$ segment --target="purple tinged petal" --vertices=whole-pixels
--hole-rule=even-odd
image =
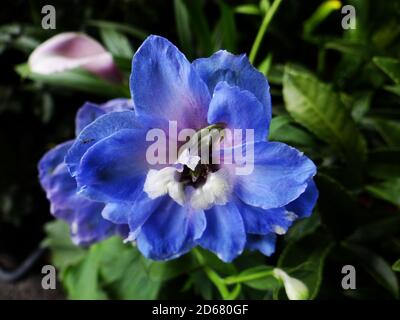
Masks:
[[[199,129],[206,125],[207,111],[210,99],[210,94],[205,84],[182,53],[170,42],[166,39],[155,35],[148,37],[136,52],[132,62],[132,71],[130,81],[130,87],[137,114],[140,115],[146,115],[157,118],[162,118],[177,122],[179,128],[186,128]]]
[[[56,217],[64,220],[69,224],[71,231],[71,236],[75,244],[84,245],[99,241],[117,232],[115,225],[103,219],[101,214],[104,204],[96,202],[83,198],[76,194],[77,188],[75,180],[71,177],[65,164],[63,161],[65,154],[74,141],[69,141],[59,145],[51,150],[43,156],[39,163],[39,175],[42,186],[51,204],[50,209],[51,213]]]

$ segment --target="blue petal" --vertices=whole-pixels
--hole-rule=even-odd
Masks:
[[[142,227],[137,239],[138,249],[148,258],[156,260],[166,260],[178,257],[190,250],[195,244],[195,240],[201,236],[205,228],[206,224],[204,212],[200,211],[192,211],[188,208],[182,206],[169,198],[164,198],[166,199],[148,219]]]
[[[317,201],[318,197],[318,190],[314,181],[311,179],[308,183],[307,187],[304,193],[303,193],[295,200],[287,205],[286,204],[286,209],[296,214],[300,218],[306,217],[310,216]]]
[[[112,99],[100,105],[101,109],[105,111],[106,113],[115,112],[130,111],[128,110],[134,111],[134,105],[132,100],[131,99],[121,98],[115,98],[117,99]]]
[[[106,112],[103,110],[96,104],[90,102],[86,102],[78,111],[76,115],[75,124],[75,133],[77,137],[79,134],[84,128],[95,120],[102,115],[104,115]]]
[[[128,220],[130,232],[130,239],[135,240],[143,225],[147,220],[150,216],[152,214],[157,210],[163,210],[162,205],[171,200],[168,195],[161,196],[154,199],[150,199],[146,193],[142,192],[137,198],[133,205],[128,217]]]
[[[138,115],[147,115],[158,118],[162,118],[177,122],[179,128],[186,128],[199,129],[206,124],[207,110],[210,99],[210,94],[205,84],[194,70],[189,62],[183,54],[171,43],[167,39],[157,36],[149,36],[143,43],[135,54],[132,63],[132,71],[130,81],[130,87],[136,111]]]
[[[284,206],[299,197],[305,190],[309,180],[316,174],[316,167],[312,161],[297,150],[282,143],[274,142],[258,142],[254,144],[254,169],[251,174],[245,175],[236,175],[234,178],[234,191],[239,198],[244,202],[255,207],[262,207],[263,209],[278,208]],[[245,145],[245,151],[250,152],[250,146]]]
[[[53,173],[57,166],[63,162],[66,154],[68,150],[72,145],[74,141],[71,140],[58,145],[46,153],[40,160],[38,164],[39,180],[45,190]]]
[[[272,233],[265,235],[257,235],[249,234],[247,238],[247,249],[253,251],[257,250],[264,254],[264,255],[269,256],[273,254],[275,250],[276,239],[276,235]]]
[[[110,100],[103,104],[96,104],[91,102],[87,102],[78,110],[75,121],[76,131],[76,136],[88,125],[102,115],[112,112],[117,112],[126,111],[130,110],[133,111],[133,103],[131,99],[118,98]]]
[[[213,207],[205,212],[207,222],[207,226],[202,236],[198,241],[200,246],[213,252],[222,260],[226,262],[230,262],[236,257],[241,254],[245,246],[246,240],[245,230],[243,221],[239,211],[233,203],[229,203],[223,206],[217,205]]]
[[[45,154],[39,162],[38,168],[39,172],[39,179],[42,187],[45,191],[48,198],[51,204],[50,210],[53,215],[67,220],[71,218],[71,211],[69,210],[71,198],[76,194],[76,184],[74,179],[70,175],[63,161],[65,154],[74,141],[69,141],[55,147]]]
[[[71,236],[74,243],[78,245],[88,245],[92,243],[100,241],[116,233],[116,226],[112,223],[102,218],[101,212],[104,207],[104,203],[94,202],[80,197],[80,200],[75,202],[74,215],[74,219],[70,222]]]
[[[292,224],[294,219],[290,214],[289,216],[285,207],[281,208],[265,209],[248,205],[241,201],[238,198],[235,202],[242,216],[245,226],[246,232],[252,234],[258,234],[263,235],[267,234],[272,233],[284,234]]]
[[[115,225],[103,219],[101,214],[104,204],[92,201],[84,198],[76,194],[77,188],[76,181],[71,177],[67,168],[63,161],[65,154],[74,141],[69,141],[59,145],[51,150],[43,156],[39,163],[39,175],[41,183],[51,204],[50,211],[55,216],[66,221],[70,225],[72,238],[75,243],[81,245],[87,245],[91,243],[99,241],[117,232]]]
[[[72,176],[76,176],[79,166],[82,157],[88,149],[96,143],[122,129],[131,129],[139,127],[134,111],[126,111],[124,112],[118,112],[106,114],[98,118],[82,130],[71,148],[67,154],[65,160]]]
[[[142,191],[147,172],[146,149],[146,131],[138,129],[123,129],[105,139],[97,143],[88,150],[82,158],[80,168],[76,177],[78,185],[80,189],[79,193],[94,200],[108,202],[117,202],[122,201],[131,202],[135,201],[137,196]]]
[[[128,220],[129,212],[131,212],[133,203],[117,202],[115,203],[107,203],[101,213],[104,219],[108,220],[116,224],[128,224]]]
[[[215,91],[213,90],[220,81],[225,81],[242,89],[252,92],[262,104],[268,120],[265,127],[269,127],[269,123],[271,118],[271,99],[269,91],[269,85],[264,75],[253,67],[245,55],[234,55],[224,50],[220,50],[208,58],[202,58],[195,60],[192,64],[200,76],[208,86],[211,93]]]
[[[208,112],[208,120],[209,124],[219,123],[225,123],[230,130],[237,129],[242,129],[242,138],[245,138],[245,129],[254,129],[254,137],[255,141],[262,141],[266,140],[268,133],[268,128],[269,120],[267,115],[264,111],[262,105],[256,97],[250,92],[246,90],[242,90],[236,86],[231,86],[226,82],[219,82],[215,88]]]

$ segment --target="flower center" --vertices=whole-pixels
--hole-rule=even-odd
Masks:
[[[196,209],[207,209],[216,204],[223,204],[227,203],[229,194],[231,190],[229,176],[225,170],[220,168],[220,164],[213,164],[213,145],[220,142],[221,138],[221,132],[225,126],[220,124],[217,124],[204,128],[197,132],[185,145],[181,147],[179,156],[175,166],[167,167],[160,170],[150,170],[146,178],[144,189],[148,196],[153,199],[168,193],[171,198],[181,205],[188,204]]]

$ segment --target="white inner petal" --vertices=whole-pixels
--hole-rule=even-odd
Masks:
[[[194,191],[191,196],[190,201],[191,206],[196,209],[207,209],[216,204],[219,205],[223,205],[227,203],[229,195],[231,191],[231,185],[227,173],[224,169],[220,169],[220,170],[209,174],[205,183]]]
[[[177,171],[175,167],[167,167],[160,170],[156,170],[152,169],[148,172],[144,186],[144,190],[152,200],[168,193],[173,200],[182,205],[184,204],[184,191],[182,183],[179,182],[176,177],[176,173]]]
[[[194,171],[201,158],[197,155],[192,155],[189,148],[185,148],[179,156],[177,162],[178,163],[184,165],[185,165],[193,171]]]

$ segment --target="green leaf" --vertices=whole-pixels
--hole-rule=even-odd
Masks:
[[[400,84],[400,60],[394,59],[395,58],[381,57],[373,57],[373,62],[384,72],[397,84]]]
[[[400,178],[400,148],[381,148],[374,150],[370,151],[368,155],[368,162],[367,166],[368,170],[368,175],[375,178],[382,179],[391,179],[396,177]]]
[[[165,262],[158,262],[154,261],[148,269],[150,278],[159,281],[166,281],[177,277],[185,273],[189,272],[198,266],[198,265],[192,255],[187,254],[177,259]]]
[[[115,56],[123,57],[127,58],[132,59],[133,55],[133,49],[127,37],[123,34],[110,27],[101,27],[100,30],[101,37],[103,42],[109,51]]]
[[[333,12],[336,11],[341,8],[342,5],[340,1],[336,0],[328,0],[319,5],[319,6],[316,10],[312,15],[312,16],[305,21],[303,27],[303,34],[306,36],[310,35],[316,28],[319,25]]]
[[[394,85],[392,86],[386,86],[383,88],[387,91],[397,95],[400,96],[400,85]]]
[[[317,149],[317,144],[313,136],[301,128],[297,127],[296,125],[292,124],[293,120],[289,117],[289,121],[279,118],[282,117],[287,117],[285,116],[279,116],[272,119],[270,131],[269,140],[274,141],[278,141],[286,143],[295,146],[304,148],[305,147],[309,147],[313,149]]]
[[[353,102],[352,109],[351,113],[353,118],[356,122],[360,122],[364,117],[370,109],[371,105],[372,96],[372,92],[368,91],[366,92],[360,92],[355,95],[355,98]]]
[[[306,236],[297,241],[289,243],[282,253],[278,261],[277,267],[288,271],[291,276],[303,282],[309,290],[309,298],[313,299],[317,296],[322,280],[322,274],[325,260],[333,246],[333,243],[326,232],[320,232]]]
[[[353,255],[359,259],[362,265],[366,270],[376,281],[390,292],[391,292],[394,297],[398,297],[399,291],[398,283],[397,278],[390,266],[382,257],[378,255],[366,248],[362,246],[354,244],[345,243],[344,247],[351,251]]]
[[[271,67],[273,55],[272,53],[269,53],[266,58],[262,61],[258,68],[258,70],[266,76],[268,76],[269,71]]]
[[[191,39],[192,39],[190,23],[189,24],[190,18],[186,6],[183,0],[174,0],[174,5],[176,24],[177,31],[179,40],[182,47],[185,53],[190,57],[192,54],[192,48]]]
[[[291,227],[288,232],[284,237],[285,241],[288,242],[293,242],[298,241],[302,238],[311,234],[314,233],[321,224],[320,217],[318,212],[314,211],[314,212],[311,216],[311,217],[305,219],[301,219],[295,222]]]
[[[221,15],[218,25],[218,29],[222,40],[222,47],[227,50],[234,53],[236,52],[236,45],[237,39],[236,37],[237,33],[236,29],[234,13],[232,9],[226,4],[221,0],[218,3],[220,9]]]
[[[315,179],[320,192],[318,202],[318,208],[322,223],[329,229],[336,239],[341,239],[349,235],[353,231],[356,224],[356,218],[357,208],[355,199],[349,191],[341,184],[336,180],[331,177],[320,172]],[[342,222],[346,220],[346,224]]]
[[[286,65],[283,84],[283,94],[286,108],[294,120],[311,131],[319,138],[323,140],[329,144],[351,164],[359,164],[366,156],[366,144],[364,139],[355,124],[349,112],[342,102],[339,95],[333,91],[331,87],[321,82],[312,75],[307,72],[299,70]]]
[[[211,55],[214,51],[214,47],[211,34],[209,25],[207,20],[205,14],[203,6],[204,6],[204,1],[188,1],[185,3],[189,12],[190,19],[191,23],[191,27],[196,35],[198,41],[197,41],[200,47],[202,55],[207,55],[205,56]]]
[[[237,13],[247,15],[261,15],[262,13],[259,7],[259,6],[252,4],[243,4],[245,5],[240,5],[235,7],[234,10]]]
[[[397,215],[382,219],[363,225],[357,228],[353,234],[347,239],[348,242],[365,243],[377,243],[382,240],[388,239],[392,236],[398,234],[400,231],[400,215]]]
[[[114,85],[82,69],[75,69],[48,75],[44,75],[32,72],[27,64],[16,65],[16,72],[23,78],[27,78],[31,80],[44,83],[55,86],[81,91],[88,92],[111,98],[120,97],[130,97],[129,88],[123,85]]]
[[[397,272],[400,272],[400,259],[398,260],[393,264],[392,269]]]
[[[67,292],[70,299],[90,299],[88,300],[106,299],[107,297],[106,293],[101,288],[99,281],[99,266],[102,253],[98,246],[94,244],[90,249],[88,253],[82,261],[77,265],[68,267],[63,274],[62,277],[63,284]]]
[[[69,230],[69,226],[64,222],[60,220],[55,220],[50,222],[45,225],[46,238],[41,245],[50,249],[53,264],[62,272],[68,267],[78,264],[85,256],[87,254],[86,250],[79,247],[72,243],[70,236]]]
[[[371,124],[379,133],[385,141],[389,147],[400,147],[400,124],[398,121],[394,121],[385,119],[375,118],[368,118],[367,123]]]
[[[400,178],[395,178],[393,179],[387,180],[383,182],[367,186],[366,189],[369,193],[376,197],[389,202],[399,207],[400,207]]]
[[[142,40],[146,39],[149,34],[148,32],[142,30],[132,26],[131,23],[129,26],[125,24],[121,24],[119,23],[102,20],[89,20],[87,25],[94,26],[100,28],[110,28],[124,33],[129,34],[141,40]]]
[[[107,290],[112,298],[119,299],[149,300],[156,299],[160,290],[162,282],[161,281],[152,279],[149,274],[145,259],[140,253],[136,255],[131,255],[129,262],[123,272],[124,276],[119,278],[107,287]],[[134,247],[129,249],[134,250]]]

